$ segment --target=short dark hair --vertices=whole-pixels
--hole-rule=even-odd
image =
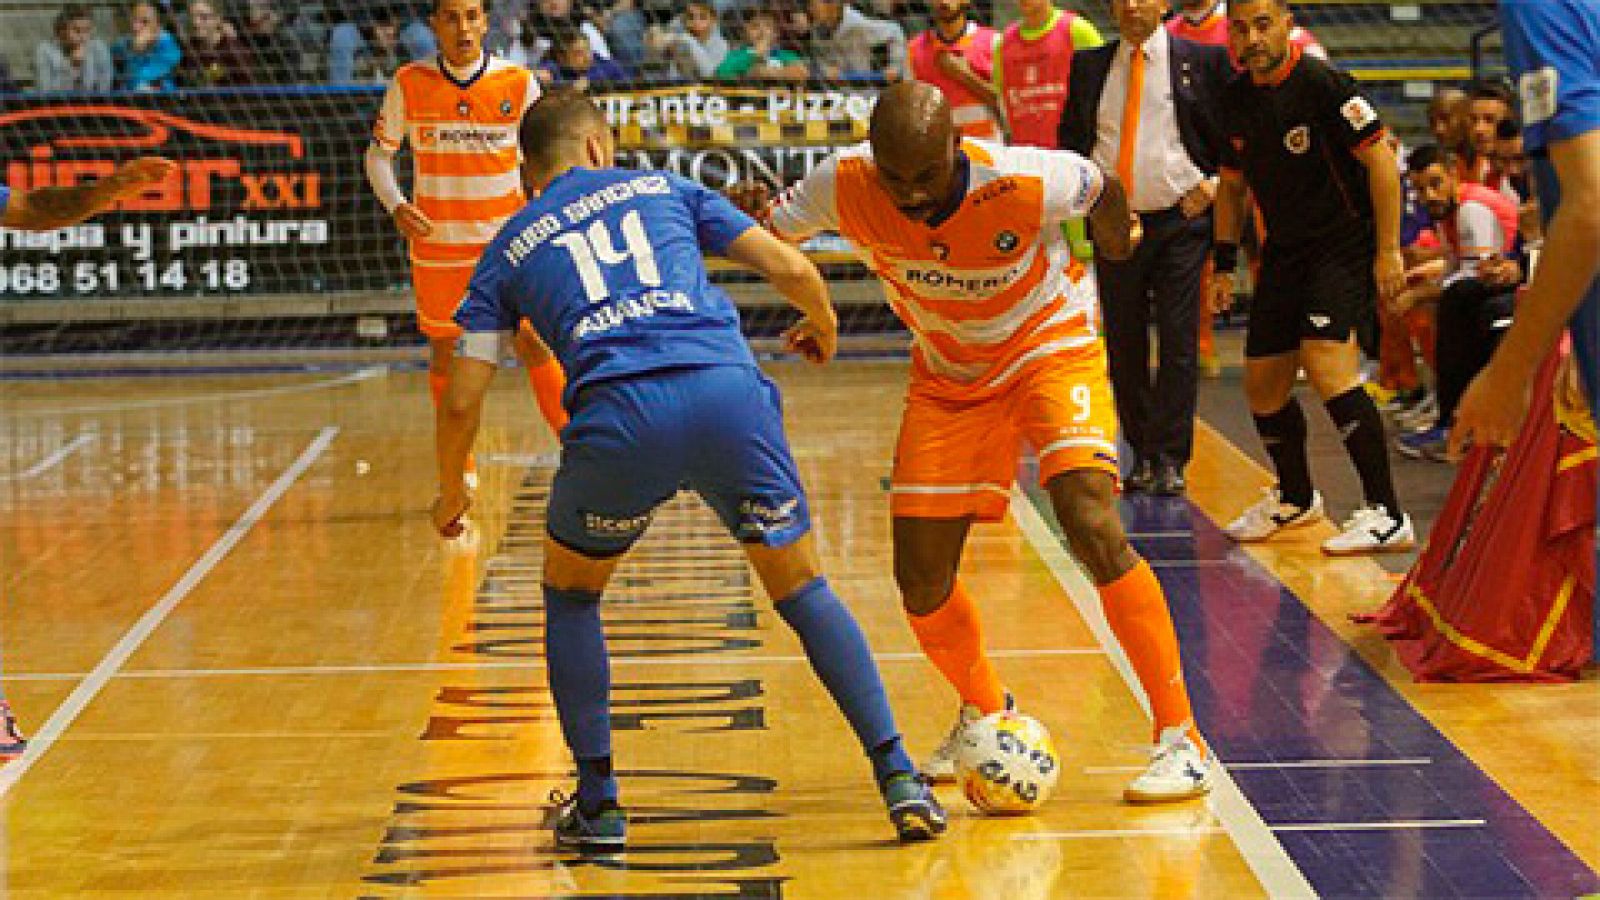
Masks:
[[[55,19],[54,27],[58,30],[71,22],[83,19],[92,19],[92,15],[87,6],[79,3],[69,3],[61,8]]]
[[[1486,79],[1474,83],[1469,92],[1469,98],[1474,101],[1482,99],[1499,101],[1509,109],[1515,109],[1514,94],[1505,82],[1494,79]]]
[[[562,161],[563,153],[594,130],[610,128],[604,112],[586,94],[569,86],[550,88],[525,114],[519,128],[519,141],[524,155],[535,168],[551,168]]]
[[[1407,173],[1418,173],[1436,164],[1443,165],[1448,169],[1452,167],[1456,160],[1456,155],[1454,151],[1431,144],[1426,144],[1413,149],[1407,159]]]
[[[550,27],[548,36],[551,43],[551,52],[558,52],[580,41],[588,42],[588,37],[576,23],[563,22]]]
[[[1522,128],[1514,115],[1502,119],[1497,126],[1496,136],[1497,140],[1511,140],[1521,136]]]
[[[432,15],[438,15],[440,11],[440,7],[443,0],[432,0],[430,7],[430,11]],[[486,15],[488,12],[488,0],[479,0],[480,5],[483,9]]]

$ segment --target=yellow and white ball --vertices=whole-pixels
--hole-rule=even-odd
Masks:
[[[962,732],[956,762],[957,781],[969,802],[982,813],[994,815],[1024,814],[1038,809],[1048,799],[1059,777],[1060,761],[1048,731],[1038,720],[1008,711],[989,715],[966,726]]]

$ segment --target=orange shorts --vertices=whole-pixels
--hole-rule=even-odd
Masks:
[[[430,339],[452,339],[460,336],[462,331],[452,318],[464,299],[475,265],[412,265],[413,286],[416,300],[419,330]]]
[[[891,512],[898,517],[933,518],[973,517],[979,521],[998,521],[1005,515],[1024,440],[1038,456],[1041,483],[1063,472],[1084,469],[1102,470],[1118,478],[1116,439],[1118,426],[1103,346],[1099,343],[1081,350],[1054,355],[1030,367],[1001,393],[967,403],[919,391],[915,382],[908,393],[891,479]]]

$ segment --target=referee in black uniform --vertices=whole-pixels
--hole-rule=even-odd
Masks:
[[[1285,0],[1232,0],[1228,6],[1230,43],[1244,70],[1223,89],[1221,117],[1226,144],[1216,207],[1212,308],[1220,312],[1231,303],[1246,187],[1254,193],[1265,221],[1264,250],[1246,338],[1245,389],[1257,428],[1278,474],[1278,487],[1228,525],[1228,532],[1240,541],[1263,540],[1284,529],[1310,524],[1323,516],[1322,499],[1312,486],[1306,454],[1306,420],[1292,390],[1301,367],[1322,399],[1361,478],[1366,501],[1322,547],[1330,555],[1344,555],[1405,549],[1415,545],[1412,524],[1397,502],[1380,414],[1361,384],[1358,333],[1371,326],[1378,292],[1389,297],[1404,285],[1399,233],[1401,190],[1397,162],[1376,111],[1348,76],[1290,46],[1293,21]]]

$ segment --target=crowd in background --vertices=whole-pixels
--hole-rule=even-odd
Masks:
[[[548,81],[617,81],[666,78],[790,81],[818,78],[891,81],[906,77],[906,39],[928,23],[926,3],[874,0],[859,6],[834,0],[492,0],[489,49],[537,71]],[[437,50],[428,22],[429,0],[328,0],[296,4],[285,0],[140,0],[118,8],[115,34],[104,34],[96,5],[66,4],[56,16],[52,35],[36,46],[32,89],[42,91],[162,90],[292,84],[385,82],[404,62],[432,57]],[[5,60],[0,58],[0,91],[19,89]]]

